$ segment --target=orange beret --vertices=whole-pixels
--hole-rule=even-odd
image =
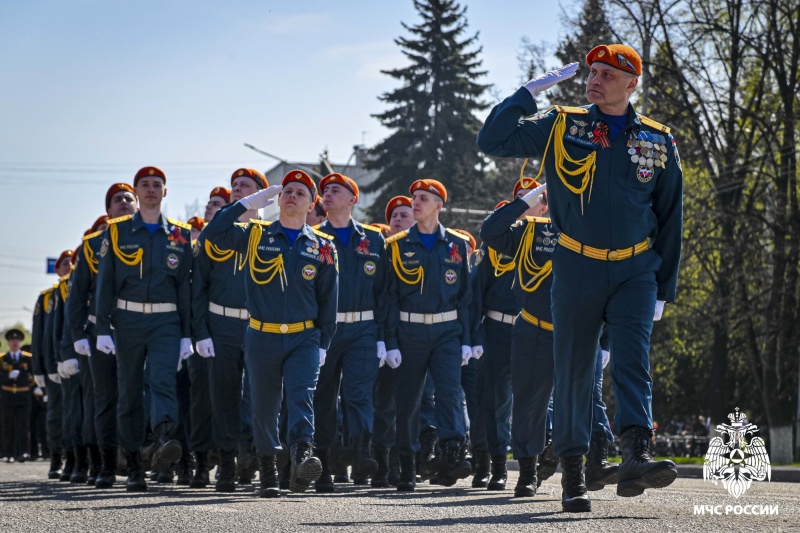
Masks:
[[[284,177],[282,181],[282,186],[285,187],[290,183],[295,182],[301,183],[311,190],[312,197],[316,197],[317,193],[317,188],[315,182],[308,174],[303,171],[298,169],[295,169],[288,172]]]
[[[475,238],[473,237],[471,233],[465,230],[456,228],[453,228],[453,230],[464,235],[468,237],[470,245],[473,250],[477,247]]]
[[[530,177],[523,177],[515,183],[513,191],[512,198],[516,199],[517,195],[520,191],[520,190],[533,189],[541,185],[537,181]]]
[[[319,190],[323,195],[325,187],[329,184],[338,184],[343,186],[349,190],[356,198],[357,201],[359,197],[359,189],[357,184],[353,179],[338,173],[333,173],[324,177],[319,184]]]
[[[215,196],[223,198],[227,202],[225,203],[230,203],[230,198],[231,190],[224,187],[218,186],[213,189],[210,193],[209,198],[210,199]]]
[[[136,174],[134,178],[134,187],[137,187],[138,181],[142,178],[154,177],[163,179],[164,183],[166,183],[166,177],[163,171],[157,167],[152,166],[148,166],[140,169]]]
[[[374,223],[370,225],[377,227],[381,232],[384,237],[387,237],[391,235],[391,228],[387,224],[381,223]]]
[[[268,188],[268,182],[264,175],[260,172],[256,170],[248,168],[242,168],[235,170],[231,177],[231,185],[233,185],[234,180],[239,177],[248,177],[255,181],[258,186],[262,189]]]
[[[446,189],[442,183],[433,179],[421,179],[414,182],[409,189],[411,194],[419,190],[423,190],[440,196],[445,203],[447,199],[447,193]]]
[[[195,216],[191,218],[186,222],[190,225],[195,229],[202,231],[205,225],[205,221],[201,217],[197,216]]]
[[[502,200],[495,206],[494,210],[496,210],[510,203],[508,200]]]
[[[133,188],[129,184],[123,183],[115,183],[107,190],[105,201],[105,205],[107,210],[110,208],[111,200],[115,194],[121,191],[131,192],[135,195]]]
[[[101,225],[106,223],[109,217],[107,215],[103,215],[99,217],[98,217],[86,234],[93,233],[97,231]]]
[[[608,45],[599,45],[592,49],[586,56],[586,62],[590,66],[596,61],[602,62],[620,70],[639,76],[642,74],[642,62],[640,56],[634,49],[629,46],[621,44],[612,44]]]
[[[386,222],[390,223],[391,216],[395,208],[402,206],[412,207],[412,202],[411,198],[404,196],[396,196],[387,203],[385,210],[385,214]]]
[[[73,254],[74,256],[73,250],[64,250],[58,258],[55,264],[56,268],[58,267],[61,262],[65,259],[69,258],[71,262]]]

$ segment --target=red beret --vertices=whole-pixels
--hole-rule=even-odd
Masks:
[[[357,184],[353,179],[338,173],[333,173],[326,176],[320,181],[319,186],[320,193],[324,194],[325,187],[329,184],[338,184],[348,189],[356,198],[357,201],[359,197],[359,189]]]
[[[166,183],[166,177],[163,171],[157,167],[152,166],[144,167],[137,172],[134,178],[134,187],[136,187],[138,183],[139,179],[143,178],[154,177],[163,179],[164,183]]]
[[[470,245],[473,250],[477,247],[475,238],[473,237],[471,233],[465,230],[456,228],[453,228],[453,230],[462,234],[468,237]]]
[[[377,227],[381,232],[384,237],[387,237],[391,235],[391,228],[387,224],[381,223],[374,223],[370,225]]]
[[[496,210],[510,203],[508,200],[502,200],[495,206],[494,210]]]
[[[129,192],[135,195],[133,188],[129,184],[123,183],[115,183],[107,190],[105,201],[105,205],[107,210],[110,208],[111,200],[115,194],[121,191]]]
[[[205,222],[202,217],[197,216],[195,216],[191,218],[186,222],[190,225],[195,229],[202,231],[204,227],[205,223]]]
[[[316,184],[310,176],[302,170],[295,169],[288,172],[284,177],[282,181],[282,186],[285,187],[290,183],[294,182],[298,182],[308,187],[311,192],[312,196],[316,198],[317,192]]]
[[[523,177],[515,183],[513,191],[512,198],[516,199],[517,195],[522,190],[529,189],[533,189],[541,185],[536,180],[530,177]]]
[[[639,76],[642,74],[642,64],[640,56],[634,49],[629,46],[621,44],[612,44],[608,45],[600,45],[592,49],[586,56],[586,62],[590,66],[596,61],[602,62],[620,70]]]
[[[65,259],[69,258],[71,262],[72,258],[73,254],[74,256],[73,250],[64,250],[58,258],[55,264],[56,268],[58,267],[61,262]]]
[[[107,215],[103,215],[99,217],[98,217],[91,227],[88,231],[87,234],[96,232],[99,228],[101,225],[106,223],[109,217]]]
[[[260,172],[256,170],[248,168],[241,168],[233,172],[231,179],[231,185],[233,185],[234,180],[240,177],[248,177],[254,181],[262,190],[268,187],[268,182],[264,175]]]
[[[230,198],[231,190],[224,187],[218,186],[213,189],[210,193],[209,198],[210,199],[215,196],[218,196],[224,199],[226,203],[230,203]]]
[[[409,189],[411,194],[419,190],[421,190],[435,194],[441,197],[444,203],[447,199],[447,193],[446,189],[442,183],[433,179],[421,179],[414,182]]]
[[[396,196],[387,203],[385,210],[385,214],[386,222],[390,223],[391,216],[395,208],[402,206],[412,207],[412,202],[411,198],[404,196]]]

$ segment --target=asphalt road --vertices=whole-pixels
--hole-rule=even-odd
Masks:
[[[374,532],[401,530],[407,531],[428,530],[469,532],[530,530],[642,532],[667,531],[800,531],[800,484],[756,482],[739,500],[734,500],[722,486],[696,479],[679,479],[667,489],[648,491],[639,498],[618,498],[612,488],[592,493],[593,513],[577,515],[561,513],[560,473],[545,482],[533,499],[513,499],[511,491],[489,492],[484,489],[472,489],[466,479],[449,488],[421,484],[415,493],[399,493],[394,490],[337,485],[338,492],[332,495],[288,494],[278,500],[263,500],[255,497],[252,488],[231,494],[216,493],[212,489],[194,490],[150,483],[148,493],[128,495],[121,484],[116,489],[102,490],[45,480],[48,465],[43,462],[20,464],[0,463],[0,532],[40,531],[57,532],[115,531],[201,532],[208,531],[328,531],[353,530]],[[726,513],[725,506],[755,506],[777,509],[777,515],[759,516],[736,514],[733,507]],[[713,507],[719,514],[695,515],[695,506]],[[509,486],[516,482],[517,472],[510,472]]]

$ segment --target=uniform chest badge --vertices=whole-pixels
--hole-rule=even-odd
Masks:
[[[312,265],[308,264],[310,265],[305,265],[302,270],[302,274],[304,279],[308,280],[312,280],[315,278],[316,274],[316,268]]]
[[[184,245],[188,242],[183,236],[179,227],[173,225],[170,229],[170,233],[168,236],[169,241],[176,244],[180,245]]]
[[[444,276],[446,283],[450,284],[454,284],[457,280],[457,275],[455,271],[451,269],[452,270],[447,270],[444,275]]]
[[[195,241],[192,247],[193,255],[195,258],[199,255],[201,248],[199,242],[200,241]]]
[[[416,252],[410,251],[403,253],[403,255],[409,258],[414,256]]]
[[[177,255],[173,254],[169,254],[167,257],[166,261],[167,265],[170,269],[176,269],[179,265],[180,261]]]
[[[109,239],[104,238],[102,241],[101,246],[99,253],[99,257],[104,257],[107,253],[110,244],[108,240]]]
[[[317,241],[311,241],[309,245],[309,246],[306,247],[306,252],[310,253],[316,256],[320,255],[319,244]]]
[[[365,237],[367,236],[362,236],[358,245],[356,248],[356,252],[363,255],[369,255],[369,249],[370,241]]]
[[[372,261],[366,261],[364,265],[364,272],[368,275],[374,275],[376,271],[376,264]]]
[[[637,176],[638,180],[642,183],[647,183],[653,178],[654,174],[654,169],[644,166],[637,166]]]

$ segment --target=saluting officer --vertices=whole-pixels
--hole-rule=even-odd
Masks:
[[[353,454],[353,477],[365,479],[377,473],[378,464],[371,456],[371,446],[373,422],[373,390],[379,367],[387,358],[383,330],[387,306],[385,297],[386,273],[380,268],[384,251],[384,239],[379,229],[353,220],[352,211],[359,199],[359,187],[353,179],[334,172],[324,177],[319,185],[328,219],[318,228],[324,233],[332,236],[339,258],[339,293],[337,319],[337,330],[327,354],[325,365],[321,367],[314,399],[316,453],[322,462],[323,472],[315,487],[317,492],[333,492],[334,488],[328,462],[328,451],[336,439],[338,420],[338,400],[341,382],[342,391],[347,393],[343,413]]]
[[[649,342],[654,320],[660,319],[664,302],[675,300],[682,234],[682,172],[675,143],[667,127],[636,113],[629,101],[641,74],[640,54],[624,44],[598,45],[585,58],[590,68],[586,94],[591,106],[570,108],[556,107],[530,120],[519,120],[537,111],[534,95],[574,75],[578,67],[576,62],[532,80],[492,110],[477,139],[484,154],[503,157],[539,156],[548,179],[548,196],[554,226],[561,232],[553,258],[553,309],[555,354],[554,449],[564,470],[562,500],[565,511],[587,511],[591,509],[583,476],[583,455],[589,451],[592,410],[592,393],[598,341],[604,321],[609,329],[612,358],[611,369],[618,405],[614,429],[620,432],[623,458],[616,492],[621,496],[637,496],[647,488],[662,488],[673,482],[678,473],[672,461],[653,462],[649,447],[652,430],[652,382],[649,373]]]
[[[7,462],[24,461],[29,457],[28,450],[28,438],[30,422],[31,398],[30,389],[33,384],[31,353],[21,351],[21,345],[24,335],[21,330],[13,328],[5,332],[5,337],[9,344],[9,351],[0,357],[0,416],[2,416],[3,441],[2,448],[7,458]]]
[[[336,250],[331,240],[305,224],[307,214],[312,210],[317,189],[313,180],[303,171],[292,170],[283,177],[282,185],[269,187],[242,199],[218,212],[200,235],[224,250],[233,250],[242,254],[249,269],[246,279],[247,306],[250,317],[245,337],[245,355],[252,395],[255,443],[260,457],[260,497],[276,497],[280,495],[277,480],[276,454],[283,450],[279,437],[279,417],[283,389],[287,408],[287,443],[291,450],[291,474],[289,490],[301,493],[321,475],[322,467],[318,458],[312,456],[314,433],[313,395],[319,372],[336,329],[338,282]],[[248,210],[260,209],[272,203],[279,193],[280,218],[274,223],[253,220],[249,225],[235,225],[236,221]]]
[[[441,183],[430,178],[414,181],[410,189],[413,199],[414,226],[387,239],[386,267],[389,271],[388,312],[386,332],[387,359],[399,364],[398,381],[403,384],[397,390],[397,447],[400,460],[401,479],[397,486],[399,491],[414,491],[416,484],[414,454],[419,451],[419,410],[426,374],[430,370],[436,390],[436,415],[438,435],[443,456],[438,473],[442,484],[451,485],[470,474],[471,467],[461,454],[465,438],[464,416],[461,405],[461,362],[471,356],[469,309],[471,297],[466,237],[441,225],[438,216],[447,198],[447,191]]]
[[[192,352],[191,338],[190,275],[192,256],[189,226],[182,222],[164,217],[161,212],[162,202],[167,193],[165,174],[158,167],[141,168],[134,177],[134,190],[139,201],[139,210],[136,214],[108,220],[109,227],[103,235],[97,284],[97,349],[107,354],[117,353],[118,398],[117,423],[119,442],[128,463],[129,471],[126,489],[130,491],[146,491],[140,451],[145,435],[143,397],[146,361],[150,401],[150,422],[156,435],[158,446],[152,458],[152,470],[163,472],[182,457],[181,445],[173,436],[178,419],[176,387],[176,373],[180,360]]]

